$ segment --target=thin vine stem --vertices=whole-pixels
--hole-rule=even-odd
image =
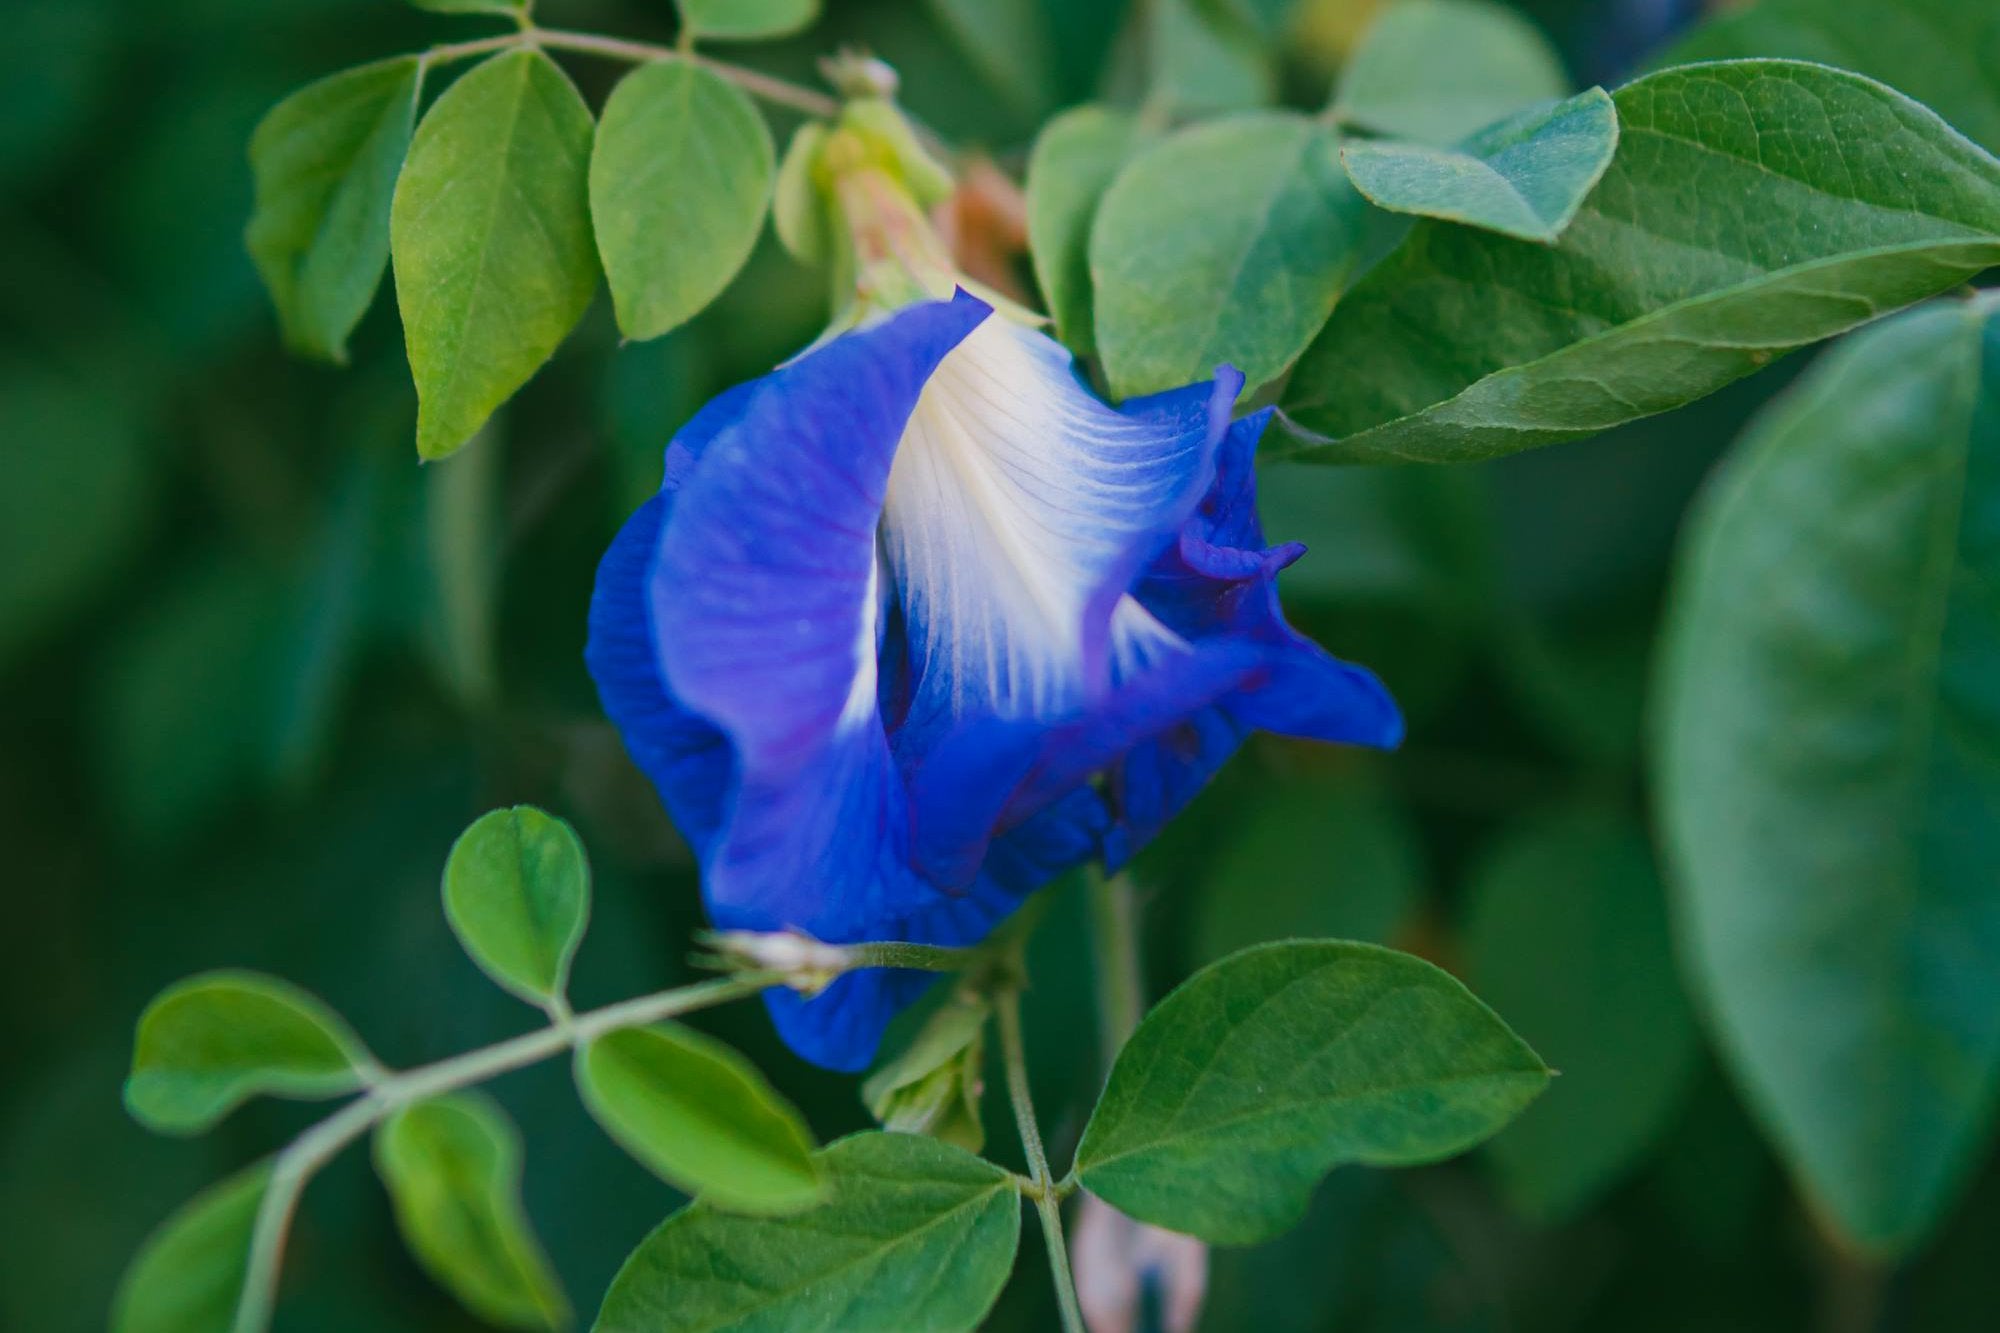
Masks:
[[[399,1109],[431,1097],[472,1086],[585,1045],[611,1032],[640,1026],[743,998],[787,981],[783,972],[764,971],[743,973],[637,997],[572,1017],[563,1008],[554,1013],[551,1025],[493,1045],[404,1072],[379,1076],[362,1095],[301,1135],[277,1155],[254,1222],[245,1275],[233,1325],[233,1333],[263,1333],[271,1318],[286,1234],[300,1194],[314,1173],[348,1145]]]
[[[1011,986],[995,998],[1010,1098],[1034,1188],[1025,1192],[1035,1204],[1039,1214],[1065,1333],[1088,1333],[1079,1306],[1069,1262],[1060,1208],[1060,1192],[1052,1177],[1031,1098],[1021,1026],[1019,989]]]

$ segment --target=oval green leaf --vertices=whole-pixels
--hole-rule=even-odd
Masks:
[[[125,1106],[141,1123],[160,1133],[191,1134],[206,1130],[251,1096],[270,1095],[300,1099],[330,1098],[357,1090],[374,1062],[347,1026],[315,997],[279,979],[249,972],[219,971],[191,977],[165,990],[146,1008],[138,1023],[132,1066],[124,1088]]]
[[[697,39],[750,40],[784,36],[805,29],[819,16],[821,0],[676,0],[685,25]]]
[[[2000,761],[2000,309],[1991,296],[1916,312],[1837,348],[1748,434],[1692,521],[1679,565],[1662,661],[1658,785],[1686,958],[1735,1077],[1808,1192],[1851,1238],[1878,1251],[1908,1250],[1939,1220],[1984,1154],[2000,1096],[2000,1015],[1989,996],[2000,967]]]
[[[1470,461],[1584,436],[1700,398],[1796,349],[1953,286],[2000,260],[2000,164],[1903,95],[1857,75],[1795,62],[1757,61],[1680,68],[1646,77],[1615,94],[1622,136],[1612,166],[1556,246],[1546,247],[1434,222],[1418,223],[1399,250],[1353,288],[1295,369],[1282,403],[1300,432],[1291,450],[1318,461]]]
[[[1047,123],[1036,140],[1028,164],[1026,184],[1027,229],[1036,278],[1060,339],[1077,355],[1089,355],[1095,347],[1089,264],[1089,237],[1102,197],[1114,178],[1144,140],[1135,114],[1094,104],[1070,109]]]
[[[340,363],[347,361],[346,340],[372,300],[390,255],[390,205],[396,180],[410,146],[421,79],[421,64],[412,56],[361,66],[316,82],[279,102],[258,126],[249,145],[256,205],[245,236],[249,251],[277,309],[287,343],[300,352]]]
[[[838,1141],[816,1155],[831,1190],[825,1204],[783,1219],[737,1216],[699,1202],[670,1217],[630,1255],[607,1294],[593,1333],[787,1333],[799,1329],[891,1329],[913,1333],[970,1333],[991,1309],[1013,1266],[1020,1228],[1021,1201],[1010,1176],[998,1167],[959,1149],[920,1135],[867,1132]]]
[[[1333,109],[1342,122],[1381,134],[1434,145],[1449,145],[1528,106],[1566,95],[1572,86],[1553,47],[1532,22],[1511,8],[1478,0],[1398,0],[1372,25],[1344,69]]]
[[[1532,1050],[1456,980],[1424,961],[1377,946],[1338,941],[1292,941],[1252,947],[1200,971],[1154,1008],[1119,1055],[1076,1155],[1081,1183],[1122,1211],[1141,1220],[1223,1244],[1248,1244],[1272,1238],[1298,1221],[1317,1182],[1337,1164],[1410,1165],[1452,1157],[1499,1130],[1542,1091],[1550,1074]]]
[[[594,128],[588,108],[567,76],[540,51],[518,50],[494,57],[458,79],[424,116],[397,184],[391,217],[391,247],[408,354],[419,397],[417,450],[424,459],[444,457],[458,448],[543,364],[582,317],[595,291],[597,268],[589,217],[588,166]]]
[[[776,166],[771,134],[756,108],[739,88],[688,59],[665,59],[641,66],[619,82],[605,105],[590,162],[589,183],[592,219],[621,332],[637,340],[659,336],[700,312],[737,274],[755,246],[771,196]]]
[[[404,1107],[378,1129],[374,1141],[374,1164],[391,1197],[399,1227],[407,1245],[426,1271],[481,1320],[509,1328],[556,1329],[569,1323],[569,1307],[529,1222],[520,1199],[521,1150],[517,1131],[499,1108],[481,1095],[456,1094]]]
[[[1564,1222],[1592,1203],[1669,1130],[1697,1071],[1700,1045],[1672,958],[1662,886],[1643,832],[1614,811],[1580,806],[1515,824],[1476,866],[1470,879],[1461,939],[1467,980],[1564,1075],[1486,1148],[1508,1197],[1525,1213],[1545,1223]]]
[[[167,1220],[147,1239],[120,1282],[111,1317],[112,1333],[226,1333],[232,1329],[246,1276],[254,1223],[269,1183],[270,1165],[262,1162],[204,1191]]]
[[[1095,304],[1096,339],[1113,392],[1121,398],[1155,392],[1206,378],[1224,361],[1240,369],[1253,389],[1284,371],[1324,322],[1354,265],[1367,207],[1339,167],[1336,136],[1307,118],[1289,113],[1251,113],[1187,128],[1141,153],[1124,168],[1104,197],[1091,230],[1089,260]]]
[[[578,1086],[592,1114],[620,1145],[671,1184],[731,1211],[782,1214],[807,1207],[823,1198],[825,1186],[812,1154],[814,1140],[802,1118],[746,1059],[726,1045],[677,1024],[616,1031],[592,1041],[578,1057]]]
[[[1446,149],[1386,141],[1349,143],[1342,148],[1342,161],[1355,187],[1372,203],[1391,212],[1439,218],[1538,243],[1553,243],[1565,230],[1611,163],[1619,132],[1615,107],[1608,93],[1597,87],[1566,101],[1526,112],[1478,133],[1458,148]]]
[[[490,812],[468,828],[453,846],[443,874],[443,906],[452,929],[475,962],[501,986],[533,1003],[546,1005],[565,993],[571,962],[584,933],[590,909],[590,871],[584,848],[569,825],[529,805]]]

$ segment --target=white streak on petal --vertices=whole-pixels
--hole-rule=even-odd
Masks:
[[[878,627],[880,616],[881,557],[878,553],[871,565],[864,597],[864,608],[856,644],[856,672],[837,724],[837,730],[844,734],[873,720],[876,714],[878,679]]]

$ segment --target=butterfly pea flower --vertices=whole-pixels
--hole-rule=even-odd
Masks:
[[[1052,877],[1092,859],[1119,867],[1182,808],[1252,730],[1386,748],[1401,739],[1401,717],[1378,680],[1293,631],[1278,605],[1277,576],[1304,548],[1265,543],[1256,512],[1252,456],[1267,413],[1231,420],[1243,377],[1225,365],[1208,381],[1111,407],[1091,392],[1061,346],[1012,311],[962,289],[907,185],[851,143],[826,188],[849,246],[856,300],[834,333],[792,362],[710,401],[669,444],[662,489],[629,519],[603,558],[591,607],[587,659],[606,711],[698,856],[707,911],[721,930],[798,930],[825,941],[903,940],[955,947],[976,943]],[[805,1058],[838,1071],[866,1067],[889,1020],[930,983],[925,974],[876,968],[847,974],[812,996],[777,987],[766,998],[782,1037]]]

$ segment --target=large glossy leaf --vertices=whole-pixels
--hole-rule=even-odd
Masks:
[[[397,185],[390,224],[396,289],[419,398],[418,451],[425,458],[443,457],[459,447],[536,371],[580,320],[595,290],[597,267],[588,207],[588,163],[594,131],[589,111],[569,78],[540,51],[518,50],[492,58],[460,78],[424,116]]]
[[[1388,141],[1354,142],[1342,147],[1342,160],[1354,184],[1369,201],[1390,211],[1458,222],[1525,240],[1552,243],[1568,226],[1613,159],[1618,128],[1614,103],[1602,89],[1593,89],[1566,101],[1526,112],[1478,133],[1457,148],[1446,149]]]
[[[1983,1153],[2000,1097],[2000,1013],[1991,1000],[2000,957],[2000,600],[2000,303],[1990,296],[1928,308],[1843,345],[1747,435],[1691,523],[1681,561],[1662,665],[1658,780],[1685,950],[1732,1071],[1799,1177],[1830,1217],[1862,1244],[1905,1249],[1935,1224]]]
[[[1473,869],[1461,934],[1467,980],[1561,1073],[1546,1095],[1486,1146],[1510,1198],[1528,1214],[1546,1221],[1563,1221],[1593,1201],[1668,1130],[1697,1069],[1699,1043],[1672,959],[1662,887],[1643,833],[1614,811],[1585,806],[1515,824]]]
[[[1119,1055],[1077,1152],[1081,1183],[1132,1217],[1219,1243],[1247,1244],[1273,1237],[1299,1220],[1319,1178],[1339,1164],[1407,1165],[1450,1157],[1496,1132],[1542,1091],[1550,1074],[1531,1049],[1457,981],[1427,962],[1377,946],[1338,941],[1290,941],[1249,948],[1199,972],[1151,1011]]]
[[[813,1139],[801,1116],[746,1059],[727,1046],[681,1025],[615,1031],[590,1043],[577,1060],[577,1082],[591,1112],[621,1145],[671,1184],[735,1211],[766,1213],[794,1212],[821,1199],[826,1187],[812,1155]]]
[[[668,1219],[631,1254],[606,1296],[594,1333],[828,1333],[850,1329],[892,1329],[902,1333],[970,1333],[990,1310],[1013,1265],[1020,1227],[1021,1200],[1006,1171],[958,1149],[921,1135],[868,1132],[833,1143],[816,1157],[830,1185],[829,1201],[808,1212],[784,1218],[738,1217],[699,1202]]]
[[[150,1236],[122,1278],[110,1318],[113,1333],[227,1333],[232,1328],[245,1277],[253,1227],[269,1181],[269,1163],[260,1163],[203,1192],[167,1220]]]
[[[1220,362],[1235,364],[1252,388],[1278,375],[1320,329],[1356,262],[1366,207],[1339,166],[1337,136],[1306,117],[1288,113],[1249,113],[1188,128],[1138,154],[1119,175],[1100,204],[1089,247],[1097,342],[1114,394],[1122,399],[1207,378]]]
[[[1382,134],[1437,145],[1449,144],[1530,105],[1565,95],[1571,88],[1558,55],[1533,23],[1511,8],[1481,0],[1397,0],[1373,24],[1343,71],[1333,109],[1341,121]]]
[[[411,140],[421,76],[418,58],[403,57],[351,69],[312,84],[279,103],[259,125],[249,145],[257,204],[245,235],[249,250],[278,310],[287,342],[299,351],[337,362],[346,361],[346,339],[372,300],[389,257],[391,198]]]
[[[822,0],[676,0],[687,27],[699,38],[733,40],[757,40],[783,36],[803,29],[817,19]]]
[[[750,99],[730,82],[688,59],[665,59],[642,66],[620,81],[605,105],[589,167],[592,221],[621,331],[630,338],[653,338],[686,321],[709,304],[741,270],[758,238],[770,200],[776,167],[770,131]]]
[[[2000,259],[2000,164],[1916,103],[1863,77],[1797,62],[1760,61],[1686,67],[1649,76],[1616,93],[1622,139],[1609,172],[1554,248],[1431,222],[1418,224],[1399,250],[1352,290],[1294,371],[1283,404],[1307,437],[1293,447],[1320,461],[1469,461],[1586,435],[1699,398],[1795,349],[1952,286]]]
[[[1029,160],[1026,185],[1028,234],[1036,278],[1061,340],[1079,355],[1088,355],[1095,347],[1089,259],[1089,237],[1104,191],[1144,140],[1135,114],[1095,104],[1069,110],[1050,121],[1037,138]]]
[[[135,1117],[157,1132],[183,1134],[204,1131],[253,1095],[311,1098],[335,1097],[359,1088],[370,1058],[343,1022],[311,995],[279,979],[249,972],[220,971],[189,978],[165,990],[147,1007],[138,1024],[131,1070],[125,1085],[125,1104]]]
[[[571,961],[587,924],[590,902],[590,869],[582,845],[569,825],[531,806],[519,806],[483,815],[460,836],[448,858],[443,877],[443,899],[448,922],[470,955],[497,983],[536,1004],[546,1004],[565,993]]]
[[[1849,0],[1762,0],[1723,12],[1673,48],[1661,63],[1756,57],[1784,57],[1814,61],[1859,72],[1881,80],[1927,105],[1989,151],[2000,152],[2000,7],[1961,0],[1899,0],[1884,4],[1858,5]]]
[[[511,1328],[560,1328],[568,1322],[568,1305],[534,1235],[520,1199],[521,1153],[518,1133],[498,1107],[477,1094],[456,1094],[404,1107],[378,1129],[374,1142],[375,1167],[390,1194],[403,1238],[425,1269],[483,1321]]]

